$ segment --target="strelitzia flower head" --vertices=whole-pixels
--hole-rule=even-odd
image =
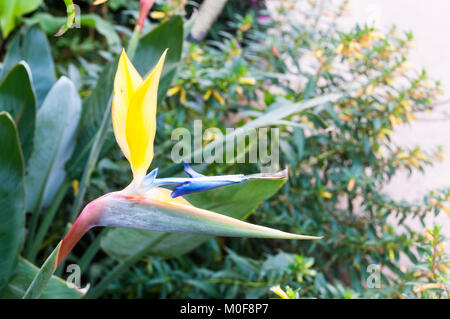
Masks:
[[[232,184],[245,182],[252,179],[277,179],[286,178],[286,172],[273,174],[210,176],[205,176],[196,172],[186,163],[185,170],[187,177],[157,178],[158,168],[146,174],[153,159],[156,128],[156,116],[158,87],[167,51],[166,49],[153,69],[144,80],[123,51],[120,57],[114,83],[114,89],[112,107],[112,119],[115,137],[124,155],[129,162],[133,173],[133,181],[123,190],[106,194],[88,204],[81,213],[59,247],[56,266],[57,267],[83,235],[92,227],[99,226],[121,227],[159,231],[224,236],[295,239],[318,239],[318,237],[299,235],[255,225],[193,206],[182,195],[204,191]],[[176,186],[173,190],[160,187],[169,184]]]
[[[134,178],[131,187],[133,191],[139,191],[143,180],[150,165],[153,159],[154,149],[153,151],[156,128],[156,115],[158,86],[167,50],[162,55],[159,61],[147,77],[143,80],[123,50],[119,62],[117,72],[115,77],[112,110],[112,118],[115,137],[123,153],[129,162],[132,169]]]

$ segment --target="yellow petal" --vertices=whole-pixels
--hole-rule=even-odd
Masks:
[[[130,161],[130,153],[126,138],[126,122],[128,110],[134,93],[143,81],[141,77],[127,56],[125,50],[123,50],[119,60],[117,71],[115,76],[112,106],[112,120],[115,137],[117,142],[126,158]]]
[[[130,157],[130,163],[132,167],[134,178],[139,183],[145,175],[153,159],[153,146],[156,129],[156,115],[158,86],[167,50],[162,55],[158,63],[147,77],[137,89],[132,97],[126,117],[126,141],[129,149]]]

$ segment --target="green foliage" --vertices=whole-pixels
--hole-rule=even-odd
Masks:
[[[26,27],[20,30],[8,43],[8,49],[4,61],[0,78],[3,78],[12,67],[22,60],[26,61],[33,75],[32,79],[38,107],[41,105],[44,99],[56,80],[55,73],[55,68],[48,41],[45,35],[38,25],[33,25],[28,28]]]
[[[33,145],[33,133],[35,128],[36,114],[36,99],[33,87],[31,81],[31,71],[26,63],[19,63],[11,69],[0,84],[0,99],[2,102],[0,109],[0,111],[6,111],[12,116],[20,132],[21,147],[24,153],[25,163],[28,159],[30,157]]]

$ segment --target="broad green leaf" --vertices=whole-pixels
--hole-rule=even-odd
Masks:
[[[167,257],[172,257],[184,254],[192,250],[211,238],[210,236],[187,234],[165,233],[150,231],[127,229],[120,228],[109,231],[102,241],[101,246],[109,255],[121,260],[131,256],[150,243],[155,242],[159,242],[147,250],[147,255],[159,255]],[[262,202],[276,193],[286,180],[280,179],[278,180],[254,180],[221,188],[210,190],[206,192],[187,195],[185,198],[195,206],[238,219],[244,219],[259,206]]]
[[[4,69],[3,67],[1,77],[3,77],[21,60],[26,61],[31,71],[37,102],[38,107],[41,105],[48,92],[56,81],[54,63],[51,55],[50,48],[47,38],[43,31],[40,29],[39,25],[34,25],[28,28],[24,28],[26,34],[13,37],[5,58]]]
[[[33,280],[39,271],[39,269],[24,258],[20,257],[17,266],[15,273],[1,294],[0,293],[0,298],[6,299],[17,299],[22,298]],[[56,276],[51,276],[48,284],[41,293],[40,298],[45,299],[78,299],[83,296],[82,292],[74,288],[70,288],[65,281]]]
[[[35,10],[42,2],[42,0],[0,0],[0,27],[2,32],[3,38],[7,37],[17,24],[20,17],[25,14]]]
[[[0,111],[6,111],[13,117],[18,127],[21,144],[24,155],[25,163],[30,156],[33,144],[33,137],[35,125],[36,111],[36,100],[31,81],[31,73],[28,66],[25,62],[21,62],[14,67],[13,67],[0,84]]]
[[[21,36],[18,32],[17,34],[12,37],[11,37],[10,41],[8,41],[6,48],[6,53],[0,74],[0,80],[2,80],[9,71],[22,59],[21,52]]]
[[[136,68],[143,77],[155,66],[165,49],[169,48],[165,61],[163,71],[159,85],[158,96],[158,100],[161,101],[170,87],[177,71],[177,67],[181,57],[183,41],[183,20],[181,16],[175,16],[168,20],[163,22],[141,38],[137,47],[133,61]]]
[[[67,77],[62,77],[53,87],[46,98],[42,106],[37,113],[34,147],[27,170],[27,210],[32,211],[36,211],[43,205],[48,205],[65,177],[64,165],[70,157],[73,152],[75,141],[75,135],[81,112],[81,102],[76,89],[72,82]]]
[[[17,260],[24,237],[25,230],[24,226],[25,218],[25,196],[24,173],[24,162],[19,140],[18,133],[13,120],[7,112],[0,112],[0,208],[0,293],[15,270]]]
[[[46,36],[39,26],[35,25],[30,28],[23,38],[22,47],[23,60],[27,62],[30,67],[33,77],[33,83],[36,93],[38,104],[39,107],[43,102],[48,92],[49,92],[56,80],[54,62],[51,53],[49,44]]]

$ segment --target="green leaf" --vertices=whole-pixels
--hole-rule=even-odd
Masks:
[[[0,298],[9,299],[18,299],[23,297],[27,289],[40,270],[24,258],[20,257],[15,273],[8,284],[0,295]],[[47,285],[40,295],[40,298],[47,299],[79,299],[84,295],[79,290],[69,287],[65,281],[56,276],[51,276]]]
[[[159,255],[167,257],[172,257],[184,254],[194,249],[211,238],[210,236],[187,234],[165,233],[144,230],[122,229],[113,229],[102,239],[101,246],[109,255],[121,260],[131,256],[150,243],[158,242],[147,250],[147,255]],[[277,192],[281,186],[285,183],[286,179],[280,179],[276,180],[252,180],[241,184],[237,184],[201,193],[191,194],[184,197],[195,206],[235,218],[240,219],[244,219],[252,212],[265,200]]]
[[[9,42],[7,43],[6,50],[6,54],[4,59],[2,68],[0,72],[0,80],[4,78],[7,73],[22,59],[21,56],[21,36],[18,32],[17,34],[13,36]]]
[[[6,38],[18,23],[18,18],[25,14],[35,10],[42,2],[42,0],[0,0],[0,27],[2,32],[3,38]]]
[[[67,77],[62,77],[53,87],[46,98],[42,106],[37,113],[34,147],[27,170],[27,210],[32,211],[36,211],[43,205],[48,205],[59,187],[63,181],[65,176],[64,165],[70,157],[73,151],[75,144],[75,135],[81,111],[81,102],[74,84]]]
[[[17,260],[23,241],[25,230],[24,226],[25,218],[25,196],[24,173],[24,162],[19,140],[18,133],[13,120],[7,112],[1,112],[0,115],[0,205],[0,276],[0,293],[7,283],[10,277],[14,272],[16,266]]]
[[[141,75],[145,75],[155,66],[165,49],[169,48],[165,61],[163,71],[159,85],[158,96],[159,102],[163,99],[173,80],[177,72],[178,64],[181,58],[183,39],[183,20],[181,16],[174,16],[170,19],[160,24],[141,38],[137,47],[133,61],[134,65]]]
[[[26,61],[31,71],[37,102],[38,107],[40,106],[56,80],[54,63],[51,55],[50,48],[47,38],[43,31],[40,29],[39,25],[35,25],[25,29],[26,31],[24,35],[18,35],[12,39],[5,60],[4,68],[2,70],[2,78],[21,60]]]
[[[28,66],[25,62],[21,62],[13,67],[0,84],[0,111],[6,111],[13,117],[18,127],[21,144],[24,155],[25,163],[30,156],[33,144],[33,137],[35,125],[36,111],[36,100],[31,81],[31,72]]]
[[[46,36],[39,26],[36,25],[31,27],[27,33],[24,36],[22,44],[22,58],[29,64],[33,77],[33,83],[36,93],[38,104],[39,107],[43,102],[46,96],[56,81],[54,62],[52,57],[49,44]]]

